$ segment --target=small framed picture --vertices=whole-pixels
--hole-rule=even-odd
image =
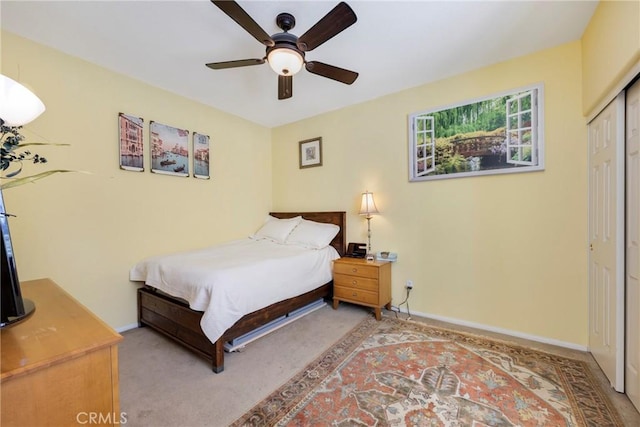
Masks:
[[[125,170],[134,171],[144,171],[143,136],[143,126],[144,122],[143,118],[131,116],[123,113],[119,113],[119,126],[120,168]]]
[[[210,170],[209,155],[210,151],[209,144],[209,136],[194,132],[193,135],[193,177],[201,179],[210,179]]]
[[[299,169],[312,167],[322,166],[322,138],[320,137],[304,140],[299,142]]]

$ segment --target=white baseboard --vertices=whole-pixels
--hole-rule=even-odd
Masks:
[[[139,327],[138,323],[134,323],[132,324],[126,325],[121,327],[115,328],[116,332],[120,333],[125,332],[129,330],[134,329]]]
[[[587,346],[577,344],[524,333],[477,323],[448,317],[413,311],[412,309],[411,314],[417,316],[440,321],[447,322],[453,324],[506,335],[561,347],[581,351],[588,351]],[[406,309],[399,309],[399,311],[406,314],[407,313]],[[393,307],[397,309],[399,307]]]

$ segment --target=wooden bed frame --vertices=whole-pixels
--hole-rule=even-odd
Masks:
[[[230,328],[213,344],[201,331],[200,322],[203,312],[191,310],[187,302],[146,285],[138,289],[138,322],[140,326],[148,326],[185,346],[198,354],[211,361],[213,371],[220,374],[224,369],[224,343],[243,335],[269,322],[317,300],[321,298],[332,298],[333,282],[331,281],[309,292],[274,304],[246,315],[239,320]],[[273,212],[269,214],[278,218],[291,218],[299,215],[306,219],[318,222],[337,224],[341,229],[331,243],[341,256],[345,254],[346,222],[346,212],[340,211],[333,212]]]

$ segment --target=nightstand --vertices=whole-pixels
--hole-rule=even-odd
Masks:
[[[333,269],[334,273],[333,308],[337,309],[340,301],[357,304],[374,308],[376,319],[381,320],[381,307],[391,308],[391,263],[386,261],[367,261],[363,259],[351,258],[340,258],[334,262]]]

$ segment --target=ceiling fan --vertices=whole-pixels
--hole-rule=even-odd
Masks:
[[[237,2],[225,0],[211,0],[211,2],[236,22],[258,41],[266,46],[266,56],[260,59],[248,59],[208,63],[207,67],[216,70],[264,64],[266,61],[278,75],[278,99],[283,100],[292,97],[293,91],[293,75],[300,71],[304,63],[306,71],[350,85],[357,79],[359,73],[317,61],[305,61],[305,53],[316,48],[355,23],[358,19],[352,9],[346,3],[341,2],[329,12],[305,33],[299,37],[288,32],[295,27],[295,17],[289,13],[279,13],[276,18],[276,24],[284,31],[270,36],[244,11]]]

